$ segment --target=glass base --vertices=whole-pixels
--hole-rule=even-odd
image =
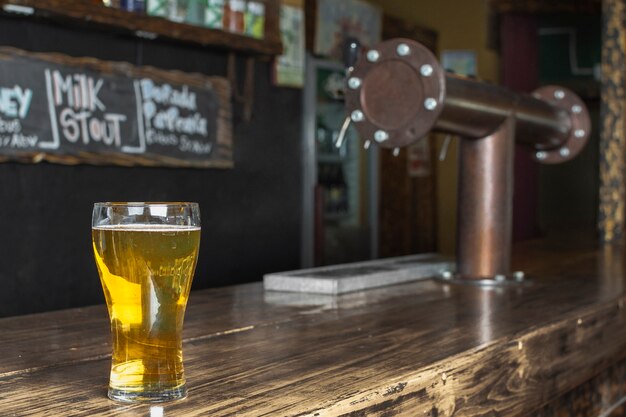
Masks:
[[[132,391],[126,391],[109,387],[108,396],[111,400],[124,403],[160,403],[181,400],[187,397],[187,391],[185,385],[177,388],[155,392],[146,391],[142,392]]]

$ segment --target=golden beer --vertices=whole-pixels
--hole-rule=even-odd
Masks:
[[[92,228],[93,248],[111,322],[113,351],[109,390],[109,398],[124,401],[160,401],[185,397],[186,393],[182,353],[182,327],[185,310],[197,259],[200,237],[200,227],[188,226],[145,224],[131,224],[127,225],[97,226]]]

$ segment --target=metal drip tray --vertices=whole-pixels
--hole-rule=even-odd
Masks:
[[[444,271],[453,268],[454,264],[451,259],[437,254],[425,254],[400,257],[308,269],[267,274],[264,277],[264,289],[270,291],[280,291],[325,294],[341,294],[435,277]]]

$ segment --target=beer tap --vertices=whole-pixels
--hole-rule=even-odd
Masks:
[[[512,273],[510,269],[513,181],[513,156],[515,142],[532,149],[534,161],[546,164],[556,164],[570,160],[582,151],[589,137],[591,125],[588,112],[582,100],[566,88],[555,86],[541,87],[531,95],[518,94],[502,87],[447,73],[428,49],[417,42],[407,39],[395,39],[380,43],[360,56],[348,73],[346,95],[347,113],[368,146],[372,141],[382,147],[397,150],[424,137],[431,131],[460,137],[457,248],[456,272],[443,274],[443,278],[449,282],[476,283],[491,285],[524,282],[524,273]]]
[[[344,41],[343,54],[343,58],[346,77],[349,77],[358,58],[361,49],[360,42],[355,38],[349,37]],[[345,117],[334,145],[338,148],[341,148],[345,139],[347,132],[352,120],[351,116],[349,115]]]
[[[349,78],[359,57],[362,48],[358,39],[354,38],[347,38],[344,43],[343,54],[343,61],[344,61],[346,77]],[[349,127],[352,122],[359,122],[363,120],[364,116],[360,110],[354,110],[345,118],[338,135],[335,145],[338,149],[342,146]],[[378,59],[378,53],[376,50],[372,50],[365,53],[369,60],[374,60]],[[364,144],[364,149],[369,150],[371,143],[370,139],[365,139]],[[400,149],[395,147],[392,154],[396,157],[399,155]]]

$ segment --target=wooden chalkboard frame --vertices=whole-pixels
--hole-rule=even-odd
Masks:
[[[7,12],[7,6],[16,6],[31,9],[33,16],[51,20],[87,26],[91,29],[98,26],[106,30],[115,30],[147,39],[154,39],[159,37],[194,44],[244,52],[257,55],[275,56],[282,53],[282,44],[279,26],[279,0],[266,0],[265,31],[263,39],[256,39],[251,37],[220,30],[207,28],[169,21],[163,18],[140,14],[103,6],[92,1],[82,0],[0,0],[1,11]]]
[[[219,149],[219,155],[205,160],[186,160],[165,155],[151,154],[147,156],[135,154],[125,154],[119,151],[103,152],[81,152],[67,155],[42,151],[24,152],[19,155],[0,155],[0,162],[15,161],[25,163],[38,163],[42,161],[70,165],[82,164],[103,165],[138,166],[186,167],[197,168],[230,168],[234,167],[232,155],[233,147],[231,89],[229,81],[223,77],[206,76],[198,73],[189,74],[178,71],[167,71],[148,66],[138,67],[126,62],[105,61],[89,57],[77,58],[55,53],[33,53],[10,47],[0,47],[0,60],[9,60],[19,57],[28,58],[83,70],[93,71],[99,74],[119,76],[131,79],[148,78],[160,82],[211,90],[219,100],[216,121],[216,136],[215,143]]]

